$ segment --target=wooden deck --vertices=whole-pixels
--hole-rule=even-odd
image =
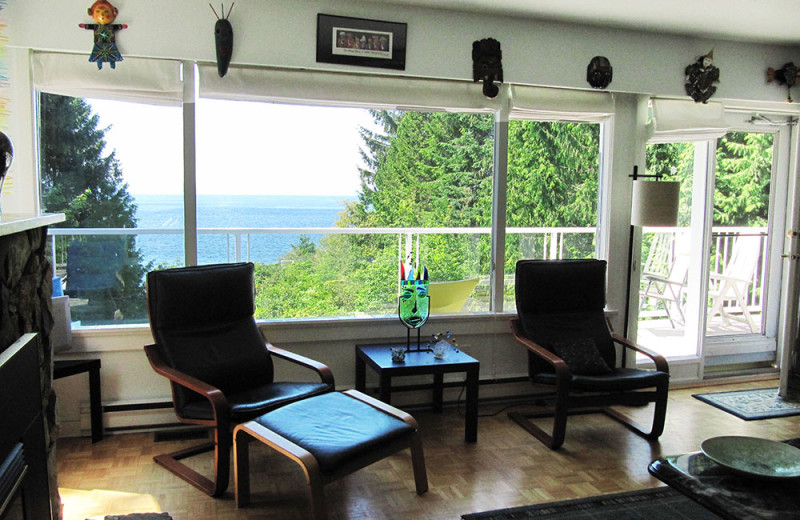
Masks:
[[[690,356],[696,354],[696,343],[684,338],[685,331],[683,326],[678,323],[672,323],[665,317],[656,317],[638,321],[638,330],[637,343],[670,357]],[[730,335],[753,334],[746,323],[737,321],[725,322],[721,317],[717,316],[708,322],[708,336],[723,336]],[[760,320],[760,314],[754,314],[756,321]]]

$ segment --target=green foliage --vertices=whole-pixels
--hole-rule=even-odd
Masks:
[[[42,204],[46,211],[66,213],[66,221],[59,226],[74,228],[136,228],[136,206],[123,177],[123,172],[114,152],[104,154],[106,129],[99,128],[99,117],[91,112],[91,106],[82,99],[46,94],[42,94],[40,100],[40,132]],[[108,289],[86,289],[71,287],[67,277],[67,291],[75,297],[88,300],[86,306],[73,306],[73,318],[89,323],[99,323],[121,317],[126,320],[141,321],[146,318],[144,298],[144,275],[151,266],[144,264],[141,254],[135,246],[134,236],[124,238],[124,253],[119,264],[115,283]],[[80,267],[90,272],[101,270],[109,259],[83,259],[90,263]],[[84,242],[107,242],[108,238],[84,236],[73,240]],[[74,258],[66,261],[78,262],[82,260]]]
[[[565,226],[572,227],[595,226],[597,221],[599,154],[599,125],[580,123],[512,121],[509,125],[507,225],[522,227],[546,227]]]
[[[773,134],[763,133],[730,132],[719,141],[716,157],[716,174],[713,225],[734,226],[766,226],[768,222],[768,215],[772,166]]]
[[[730,132],[718,140],[716,154],[714,207],[713,226],[762,226],[767,225],[770,193],[774,137],[770,133]],[[649,145],[647,149],[647,174],[662,174],[665,179],[676,180],[681,183],[681,193],[679,213],[679,226],[690,226],[694,167],[694,142]]]
[[[599,164],[599,125],[582,123],[513,121],[509,125],[508,180],[506,224],[511,227],[594,227],[597,223]],[[517,259],[534,257],[532,253],[536,250],[540,259],[549,246],[542,235],[530,236],[511,235],[507,238],[505,271],[512,274]],[[594,233],[572,235],[562,244],[557,244],[563,258],[589,258],[595,256]]]
[[[381,131],[361,130],[363,167],[360,171],[361,190],[356,201],[348,205],[337,225],[344,227],[487,227],[491,226],[494,131],[493,117],[486,115],[384,111],[370,112]],[[258,296],[259,317],[300,317],[396,313],[397,291],[398,235],[328,235],[313,252],[301,243],[279,265],[259,267]],[[599,125],[564,123],[512,122],[510,126],[508,206],[508,224],[512,226],[596,226],[599,149]],[[488,275],[491,249],[490,236],[441,233],[420,235],[420,263],[428,268],[434,282]],[[594,256],[594,234],[585,234],[563,244],[565,258]],[[513,264],[520,255],[520,246],[510,246],[506,272],[513,272]]]

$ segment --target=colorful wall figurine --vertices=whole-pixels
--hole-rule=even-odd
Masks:
[[[698,57],[694,63],[686,67],[685,72],[685,88],[688,95],[697,103],[706,103],[718,88],[712,84],[719,82],[719,69],[713,65],[713,48],[708,54]]]
[[[499,92],[499,87],[493,82],[503,82],[502,55],[500,42],[491,38],[485,39],[473,42],[472,52],[473,66],[473,82],[483,81],[483,93],[486,97],[493,98],[497,96]]]
[[[787,102],[791,103],[793,100],[791,96],[791,87],[797,83],[798,77],[800,74],[800,69],[792,62],[788,62],[781,68],[776,70],[771,67],[767,69],[767,82],[770,83],[776,81],[778,84],[787,86]]]
[[[97,63],[98,69],[102,69],[103,62],[108,62],[113,70],[117,61],[122,61],[123,59],[116,45],[115,36],[116,31],[127,28],[127,24],[113,24],[119,10],[107,1],[109,0],[96,0],[88,10],[88,14],[98,23],[90,24],[79,24],[79,27],[94,31],[94,45],[88,61]]]
[[[215,42],[218,72],[220,77],[224,77],[227,71],[231,61],[233,48],[233,40],[234,38],[232,25],[229,21],[229,17],[235,3],[233,1],[226,16],[224,10],[224,4],[221,4],[221,8],[222,18],[218,15],[213,6],[209,4],[217,19],[215,26]]]

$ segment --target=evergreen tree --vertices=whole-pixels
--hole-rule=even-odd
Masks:
[[[772,170],[772,155],[774,139],[773,134],[748,132],[730,132],[719,141],[716,157],[716,166],[714,208],[714,225],[729,226],[766,226],[768,222],[768,214],[770,195],[770,182]]]
[[[120,164],[113,151],[105,155],[107,128],[99,128],[99,117],[91,112],[91,106],[82,99],[42,93],[40,103],[40,133],[42,203],[45,211],[66,213],[66,221],[60,226],[74,228],[136,228],[136,205],[128,190]],[[76,309],[75,319],[93,322],[109,320],[122,316],[125,320],[146,320],[143,279],[150,265],[143,265],[142,255],[136,247],[134,237],[83,236],[71,240],[69,246],[61,243],[61,248],[76,252],[73,258],[67,258],[68,269],[96,277],[96,281],[88,287],[75,287],[78,275],[73,276],[72,287],[67,276],[67,292],[89,300],[85,309]]]

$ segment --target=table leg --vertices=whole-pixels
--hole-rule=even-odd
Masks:
[[[473,443],[477,442],[478,417],[478,406],[479,366],[467,370],[466,391],[466,406],[465,429],[465,441],[469,443]]]
[[[356,353],[355,365],[356,373],[355,386],[357,390],[363,393],[366,389],[366,364],[364,360]]]
[[[381,372],[379,375],[379,399],[385,403],[390,404],[391,386],[391,376],[386,375],[385,373]]]
[[[89,372],[90,407],[91,425],[91,435],[93,443],[101,441],[103,437],[102,401],[101,394],[100,367],[98,362],[98,366],[92,368]]]
[[[443,401],[443,373],[435,373],[434,377],[433,404],[433,408],[435,413],[442,413]]]

